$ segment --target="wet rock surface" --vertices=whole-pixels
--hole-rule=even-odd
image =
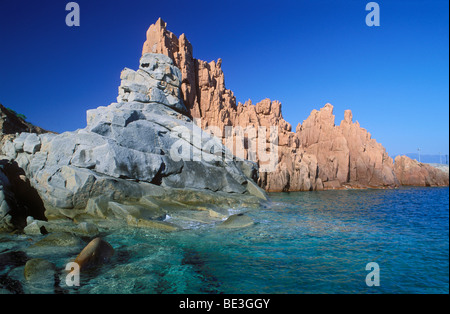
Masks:
[[[223,223],[219,225],[219,228],[227,228],[231,229],[238,228],[242,228],[251,226],[254,223],[252,219],[246,215],[242,213],[240,214],[233,215],[227,218]]]
[[[108,261],[114,253],[114,250],[109,243],[105,241],[100,238],[96,238],[90,242],[80,253],[76,258],[74,262],[77,263],[82,270],[100,266]]]

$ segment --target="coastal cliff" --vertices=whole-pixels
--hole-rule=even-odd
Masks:
[[[72,219],[79,214],[95,219],[111,218],[133,225],[158,225],[153,219],[168,214],[171,209],[194,210],[200,206],[204,211],[203,219],[221,219],[225,216],[213,211],[218,208],[257,204],[266,199],[265,192],[256,185],[257,177],[256,166],[251,162],[233,157],[218,139],[201,130],[186,114],[187,110],[180,96],[181,72],[166,55],[147,53],[142,56],[139,67],[136,71],[126,68],[122,71],[117,102],[87,111],[87,125],[84,129],[58,134],[21,132],[5,137],[1,147],[2,159],[0,199],[2,203],[1,220],[14,222],[15,227],[24,227],[26,217],[32,213],[26,210],[16,211],[10,183],[13,176],[20,177],[42,203],[40,215],[51,219],[66,218]],[[224,154],[230,158],[221,158]]]

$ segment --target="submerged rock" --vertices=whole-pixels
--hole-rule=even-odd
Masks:
[[[16,267],[21,266],[25,264],[29,258],[26,253],[25,253],[21,251],[11,251],[0,254],[0,273],[4,268],[9,267]]]
[[[45,259],[39,258],[35,258],[28,261],[25,266],[23,272],[24,277],[28,284],[23,287],[26,288],[26,293],[60,293],[61,291],[59,284],[60,280],[58,275],[58,271],[53,263]]]
[[[25,265],[24,272],[24,276],[26,280],[30,281],[53,280],[56,272],[56,268],[54,264],[44,259],[36,258],[37,259],[32,259],[28,261]]]
[[[13,279],[9,277],[5,274],[1,274],[3,275],[0,275],[0,294],[4,294],[2,293],[9,294],[7,293],[16,294],[24,294],[24,291],[21,283],[17,280]]]
[[[226,220],[217,227],[222,228],[226,228],[231,229],[238,228],[242,228],[250,226],[254,224],[253,220],[245,214],[241,213],[241,214],[232,215]]]
[[[83,241],[78,237],[71,233],[65,232],[55,232],[57,233],[52,233],[48,235],[31,246],[32,248],[41,247],[77,247],[83,244]]]
[[[180,230],[181,229],[177,226],[173,224],[167,222],[144,219],[138,219],[130,215],[128,215],[126,220],[129,226],[141,228],[146,228],[155,229],[167,232],[171,232]]]
[[[83,234],[89,236],[91,236],[98,235],[99,231],[97,227],[97,226],[92,223],[86,222],[80,222],[75,229],[77,233]]]

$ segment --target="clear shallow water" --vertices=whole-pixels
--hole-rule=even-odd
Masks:
[[[266,208],[246,212],[256,223],[251,227],[233,230],[217,229],[214,225],[198,224],[191,229],[169,234],[146,230],[125,229],[103,236],[117,250],[113,260],[95,273],[82,274],[80,288],[66,288],[69,293],[449,293],[449,188],[402,188],[397,190],[360,190],[269,194],[273,204]],[[370,262],[377,262],[380,267],[380,287],[368,287],[365,282],[366,274],[365,265]],[[59,267],[63,268],[70,258],[63,255],[52,261]],[[33,292],[33,288],[24,285],[25,292]]]

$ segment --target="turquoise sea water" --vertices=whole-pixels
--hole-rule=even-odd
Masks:
[[[94,273],[82,274],[80,288],[65,288],[70,293],[449,293],[449,188],[401,188],[394,190],[356,190],[292,193],[270,193],[272,203],[264,209],[241,209],[256,222],[253,226],[237,230],[219,229],[213,224],[191,224],[190,229],[172,233],[164,233],[146,230],[124,229],[103,236],[115,248],[116,253],[110,263]],[[365,267],[368,262],[377,262],[380,268],[380,286],[368,287],[365,280],[368,272]],[[61,256],[55,263],[62,268],[68,260],[68,256]],[[24,283],[25,292],[35,292]]]

